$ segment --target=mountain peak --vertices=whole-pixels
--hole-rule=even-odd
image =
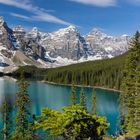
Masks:
[[[91,32],[89,33],[96,34],[106,34],[102,32],[101,29],[97,28],[93,28]]]
[[[19,25],[13,28],[14,33],[15,32],[25,32],[25,30],[23,26]]]
[[[72,25],[71,25],[66,28],[66,29],[70,31],[77,32],[77,30],[76,26]]]
[[[73,32],[77,32],[77,30],[76,26],[72,25],[71,25],[66,28],[59,29],[58,31],[63,32],[68,32],[72,31]]]
[[[54,35],[61,37],[67,34],[77,34],[78,32],[76,27],[71,25],[66,28],[62,28],[52,33]]]
[[[37,27],[33,27],[31,31],[29,32],[28,33],[28,37],[30,38],[39,40],[40,38],[41,33],[39,31]]]
[[[31,31],[32,32],[38,33],[39,31],[37,27],[33,27]]]
[[[76,29],[76,26],[72,25],[68,26],[69,29]]]
[[[97,37],[106,37],[108,35],[106,34],[99,29],[98,28],[94,28],[90,31],[92,32],[90,32],[85,36],[92,36],[96,38]]]

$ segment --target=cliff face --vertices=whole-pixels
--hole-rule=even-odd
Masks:
[[[53,58],[57,58],[59,56],[63,58],[66,58],[74,60],[78,60],[82,57],[88,58],[87,57],[88,47],[84,38],[80,34],[74,26],[70,26],[70,27],[63,29],[61,29],[55,32],[51,33],[50,33],[43,39],[41,43],[45,48],[49,54],[49,56]]]
[[[117,37],[109,36],[106,34],[97,29],[93,29],[90,33],[85,36],[86,42],[88,43],[90,50],[92,50],[93,55],[95,55],[102,58],[109,58],[117,56],[119,53],[119,55],[124,53],[125,52],[129,49],[129,45],[130,37],[126,35],[124,35]]]
[[[97,29],[93,30],[85,36],[81,36],[76,27],[72,26],[67,27],[54,32],[49,33],[45,33],[41,32],[35,27],[29,32],[25,31],[25,30],[22,26],[18,26],[13,29],[10,29],[7,24],[1,16],[0,18],[0,61],[1,65],[4,63],[12,67],[17,67],[20,65],[35,65],[43,67],[55,67],[62,66],[74,63],[79,63],[85,61],[100,59],[111,58],[117,56],[126,52],[129,48],[129,43],[130,37],[126,35],[121,36],[117,37],[109,36]],[[23,54],[24,58],[27,57],[26,61],[27,60],[32,59],[32,64],[29,60],[26,64],[22,58],[16,56],[19,52]],[[21,59],[23,62],[17,64]],[[5,68],[0,67],[1,69]],[[15,60],[16,57],[16,62]]]
[[[0,17],[0,45],[5,47],[7,49],[12,49],[13,45],[12,44],[13,36],[13,32],[7,25],[3,18],[4,17]]]

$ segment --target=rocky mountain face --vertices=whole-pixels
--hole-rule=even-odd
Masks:
[[[28,56],[33,57],[31,58],[37,59],[39,58],[44,59],[45,53],[45,49],[41,46],[43,45],[39,44],[39,33],[38,35],[36,30],[38,29],[33,28],[33,30],[31,32],[27,33],[26,32],[23,27],[19,26],[17,28],[16,26],[13,30],[13,34],[15,38],[15,43],[14,41],[15,47],[16,48],[17,48],[23,52]]]
[[[4,18],[0,17],[0,44],[4,46],[5,48],[10,49],[12,48],[12,42],[11,42],[13,38],[13,31],[8,27],[6,23],[3,19]]]
[[[88,44],[89,48],[93,54],[92,55],[102,59],[105,58],[109,58],[114,57],[118,55],[122,54],[128,50],[129,48],[129,46],[130,36],[124,35],[118,37],[108,36],[107,34],[103,33],[99,30],[97,29],[93,29],[90,33],[85,36],[86,41]]]
[[[125,52],[129,49],[129,43],[130,37],[126,35],[115,37],[109,36],[96,29],[92,30],[90,33],[83,37],[80,34],[74,26],[70,26],[67,28],[61,29],[57,31],[50,33],[42,33],[35,27],[29,32],[25,31],[25,30],[22,26],[18,26],[13,29],[10,29],[2,17],[0,17],[0,70],[8,72],[14,69],[19,66],[26,65],[34,65],[40,67],[56,67],[70,64],[75,63],[91,60],[109,58],[114,57],[121,54]]]
[[[84,38],[78,32],[75,26],[70,26],[67,28],[58,30],[58,31],[51,33],[50,33],[41,41],[42,46],[44,46],[48,53],[50,57],[55,58],[59,57],[66,58],[74,60],[78,60],[82,57],[88,58],[87,57],[88,47]]]

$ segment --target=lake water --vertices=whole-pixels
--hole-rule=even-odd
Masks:
[[[38,115],[42,114],[41,113],[41,108],[48,107],[52,109],[56,109],[61,111],[64,106],[66,106],[70,105],[70,91],[71,87],[67,86],[61,86],[53,85],[35,81],[31,81],[30,84],[29,88],[29,92],[31,100],[31,105],[32,113]],[[107,120],[110,124],[110,127],[108,131],[109,134],[112,135],[116,133],[118,129],[118,114],[119,116],[118,107],[118,93],[116,92],[99,89],[96,90],[97,94],[96,96],[97,98],[97,108],[96,106],[98,115],[103,116],[104,114],[107,118]],[[0,78],[0,107],[5,96],[7,94],[10,98],[13,103],[15,102],[15,93],[19,90],[15,81],[11,79]],[[90,101],[91,99],[92,89],[90,88],[85,88],[84,91],[85,91],[87,106],[88,111],[90,111],[91,105]],[[79,103],[80,97],[80,89],[78,86],[77,91],[77,97]]]

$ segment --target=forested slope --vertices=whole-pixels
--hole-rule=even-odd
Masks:
[[[71,65],[57,68],[43,69],[36,68],[35,66],[29,66],[21,67],[11,75],[16,76],[17,76],[21,73],[20,72],[24,70],[27,78],[32,78],[38,80],[45,80],[50,82],[54,82],[60,84],[69,84],[73,83],[77,85],[84,85],[97,86],[102,87],[115,89],[119,90],[122,80],[122,74],[125,61],[129,52],[126,53],[120,56],[110,59],[100,60],[92,61],[76,64]]]
[[[58,68],[50,69],[47,70],[47,74],[45,78],[45,80],[62,84],[71,84],[72,82],[77,85],[82,85],[99,86],[103,87],[116,89],[120,89],[120,83],[121,85],[123,67],[125,62],[125,60],[128,54],[128,52],[126,53],[113,59],[99,60],[86,62],[72,65],[62,67]]]

